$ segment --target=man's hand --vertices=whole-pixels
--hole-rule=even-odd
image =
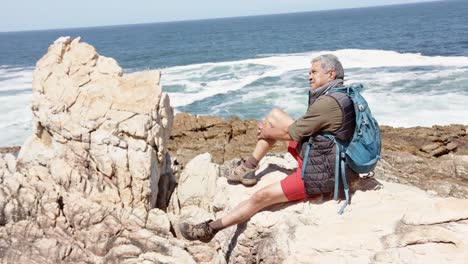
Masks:
[[[267,126],[267,122],[268,121],[264,120],[260,122],[259,122],[257,126],[257,140],[263,139],[267,139],[270,138],[269,133],[268,134],[269,127]]]
[[[257,124],[257,140],[262,140],[260,139],[266,140],[270,139],[277,140],[282,140],[287,141],[292,140],[287,131],[279,128],[272,127],[272,125],[265,120],[262,121]]]

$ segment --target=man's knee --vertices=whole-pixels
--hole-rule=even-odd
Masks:
[[[266,119],[270,124],[273,124],[281,120],[284,115],[284,112],[281,110],[277,108],[275,108],[271,110],[267,116]]]
[[[272,200],[274,194],[270,191],[266,189],[261,189],[253,194],[251,198],[252,203],[256,204],[254,205],[259,205],[268,204],[270,200]]]
[[[280,117],[284,115],[284,113],[281,109],[277,108],[272,109],[269,113],[268,116],[274,118],[282,118]]]

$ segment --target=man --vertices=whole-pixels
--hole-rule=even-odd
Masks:
[[[218,231],[233,225],[241,223],[247,220],[260,210],[274,204],[290,201],[302,200],[315,194],[333,192],[334,182],[334,143],[319,134],[326,132],[331,133],[342,141],[349,141],[355,128],[355,115],[351,100],[345,95],[327,95],[326,92],[332,88],[343,86],[344,72],[342,65],[336,56],[329,54],[313,58],[309,76],[310,89],[309,96],[309,105],[305,114],[295,121],[284,112],[278,109],[273,109],[257,127],[257,144],[251,156],[241,162],[227,177],[230,181],[238,181],[246,185],[254,185],[257,181],[254,173],[259,162],[278,140],[289,141],[288,150],[299,163],[296,171],[279,182],[273,183],[259,190],[248,199],[242,202],[226,215],[216,220],[211,220],[198,224],[181,223],[179,227],[182,234],[187,240],[199,240],[208,243]],[[317,147],[317,151],[311,151],[310,157],[314,162],[306,168],[307,176],[301,177],[302,167],[302,144],[307,142],[310,138]]]

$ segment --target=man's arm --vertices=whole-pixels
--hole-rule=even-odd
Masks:
[[[308,110],[305,114],[288,127],[288,131],[289,135],[294,141],[298,142],[304,138],[320,131],[329,132],[335,131],[341,127],[342,121],[342,113],[340,107],[336,101],[336,100],[329,96],[321,96],[316,101]]]

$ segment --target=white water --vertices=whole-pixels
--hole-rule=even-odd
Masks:
[[[328,51],[295,54],[273,55],[266,57],[230,62],[200,64],[163,69],[163,85],[167,85],[173,107],[179,107],[217,95],[238,91],[239,95],[230,96],[228,101],[211,106],[214,114],[219,110],[235,104],[254,104],[259,100],[270,102],[272,107],[279,107],[295,117],[299,117],[305,109],[308,85],[306,80],[311,58],[324,53],[333,53],[339,57],[346,71],[346,83],[360,82],[365,85],[364,93],[380,123],[395,126],[430,126],[436,124],[442,125],[455,123],[468,124],[468,57],[455,57],[427,56],[409,53],[403,54],[392,51],[374,50],[357,50],[347,49],[332,52]],[[210,71],[223,67],[233,75],[228,83],[218,83],[219,74],[210,74]],[[171,93],[170,85],[179,85],[187,91],[199,91],[189,94],[181,92]],[[266,77],[277,77],[280,81],[272,85],[262,85],[261,80]],[[204,86],[199,86],[200,82],[191,83],[186,80],[195,76],[204,80]],[[255,81],[260,82],[254,85],[258,89],[250,89],[245,93],[246,85]],[[246,67],[254,70],[256,66],[264,71],[245,71]],[[277,97],[271,97],[271,93],[278,93]]]
[[[387,125],[408,127],[454,124],[468,124],[468,57],[454,57],[426,56],[410,53],[403,54],[392,51],[344,49],[346,50],[313,52],[294,54],[271,54],[251,59],[228,62],[196,64],[162,69],[162,88],[169,93],[171,104],[177,109],[202,114],[211,114],[224,116],[233,115],[259,119],[273,107],[280,107],[297,119],[306,109],[308,84],[307,77],[311,58],[324,53],[332,53],[338,56],[345,67],[346,83],[362,82],[365,87],[364,93],[379,123]],[[32,68],[12,68],[0,66],[0,146],[20,145],[29,134],[32,123],[29,103],[31,95]]]

